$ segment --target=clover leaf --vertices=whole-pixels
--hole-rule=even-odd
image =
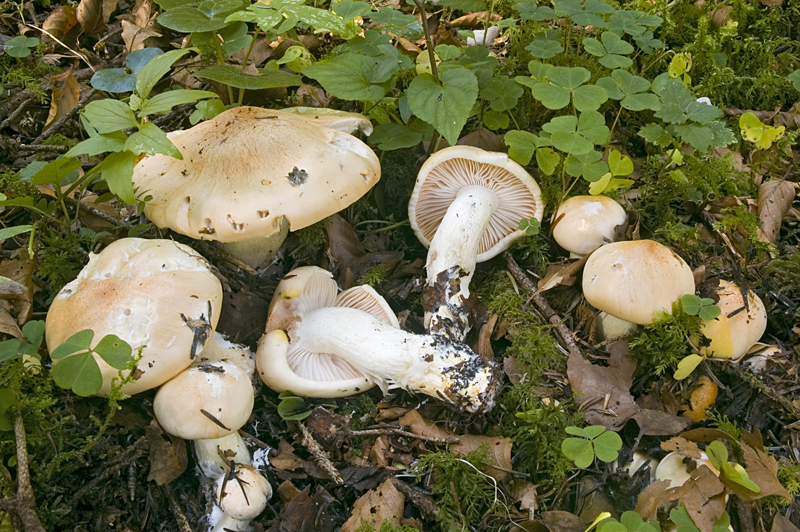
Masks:
[[[480,94],[481,98],[491,102],[490,109],[500,112],[512,109],[516,106],[518,99],[524,94],[524,90],[513,80],[505,76],[496,76],[489,81],[486,86],[481,89]]]
[[[594,85],[584,85],[592,76],[587,69],[580,67],[554,67],[546,71],[546,81],[542,81],[532,78],[517,77],[516,81],[531,88],[532,95],[549,109],[556,110],[567,106],[571,100],[578,111],[596,111],[608,98],[607,92],[601,87]]]
[[[598,525],[597,532],[660,532],[660,526],[657,520],[651,519],[645,522],[639,514],[634,511],[626,511],[620,517],[619,521],[612,518],[605,519]]]
[[[604,88],[611,99],[621,100],[620,104],[623,108],[634,111],[641,111],[646,109],[653,110],[659,110],[661,102],[656,94],[646,92],[650,89],[651,84],[647,79],[631,74],[626,71],[617,69],[612,72],[610,77],[599,78],[596,84]]]
[[[93,395],[99,391],[103,383],[103,378],[95,354],[110,366],[119,370],[125,369],[131,359],[132,347],[115,335],[107,335],[100,340],[93,350],[91,346],[94,335],[93,330],[83,330],[72,335],[59,346],[52,350],[50,354],[51,358],[59,363],[54,364],[52,371],[53,378],[57,385],[66,389],[70,389],[79,396],[86,396]]]
[[[533,41],[525,47],[534,57],[538,57],[544,59],[549,59],[565,50],[560,41],[560,32],[553,30],[547,30],[546,32],[535,36]]]
[[[758,149],[770,149],[771,145],[783,136],[785,130],[785,126],[772,126],[763,124],[755,114],[751,112],[747,112],[740,117],[739,124],[743,139],[756,143]]]
[[[612,192],[618,189],[630,187],[634,182],[629,179],[621,179],[616,176],[626,176],[633,172],[634,167],[632,161],[629,157],[623,155],[617,150],[613,150],[610,154],[608,160],[608,167],[609,171],[593,182],[590,186],[589,190],[590,194],[595,195]]]
[[[710,321],[717,318],[721,312],[720,308],[714,304],[714,300],[710,298],[702,298],[693,294],[685,294],[680,299],[682,309],[688,314],[691,315],[698,316],[705,321]]]
[[[617,34],[608,31],[602,33],[601,38],[602,42],[594,38],[584,38],[583,45],[587,52],[595,56],[599,57],[599,61],[602,65],[612,69],[619,68],[626,68],[631,66],[633,62],[629,57],[623,57],[635,51],[633,46],[620,38]]]
[[[538,234],[540,230],[541,224],[539,220],[533,217],[529,219],[524,219],[520,220],[519,225],[519,230],[525,231],[526,236],[534,236]]]
[[[597,151],[593,150],[585,154],[577,155],[571,155],[567,161],[565,171],[571,176],[576,177],[583,176],[586,181],[593,182],[598,180],[604,174],[608,171],[608,164],[602,160],[602,154]]]
[[[593,425],[584,428],[572,427],[566,427],[565,431],[569,434],[582,437],[580,438],[566,438],[562,443],[562,453],[569,459],[573,460],[578,468],[588,468],[595,458],[608,463],[617,459],[619,451],[622,446],[622,441],[617,432],[607,431],[603,425]]]
[[[523,1],[514,5],[514,8],[519,12],[522,19],[540,22],[545,20],[559,18],[551,7],[538,5],[538,0],[523,0]]]
[[[504,136],[504,142],[509,148],[509,156],[515,161],[522,165],[528,165],[535,154],[540,171],[546,175],[552,175],[560,161],[560,156],[550,148],[551,144],[550,139],[544,136],[541,137],[526,131],[513,130],[507,132]]]
[[[21,35],[6,41],[4,45],[5,53],[11,57],[22,58],[29,56],[31,53],[31,49],[35,48],[39,45],[40,41],[38,38],[28,37]]]
[[[602,115],[596,111],[583,112],[578,118],[571,115],[556,117],[543,126],[543,130],[551,134],[551,141],[553,146],[560,151],[573,155],[580,155],[588,153],[594,149],[594,145],[605,143],[609,134],[609,130]]]

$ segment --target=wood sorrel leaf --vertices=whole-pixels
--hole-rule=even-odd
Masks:
[[[478,81],[474,73],[464,68],[457,68],[445,71],[442,75],[441,86],[434,77],[426,74],[416,76],[409,86],[407,91],[408,103],[414,114],[434,126],[451,145],[455,145],[462,129],[472,112],[472,108],[478,98]]]

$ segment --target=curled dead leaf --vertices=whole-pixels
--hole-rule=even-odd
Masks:
[[[42,25],[42,29],[46,32],[45,35],[49,34],[59,39],[63,36],[78,24],[78,20],[76,10],[73,6],[67,5],[60,5],[49,15]]]
[[[760,185],[758,193],[758,215],[762,225],[762,230],[767,241],[775,243],[780,230],[781,224],[784,217],[788,212],[797,193],[794,183],[782,179],[774,180],[764,182]]]
[[[71,69],[59,74],[51,76],[52,89],[51,104],[47,120],[44,127],[45,130],[53,123],[59,119],[67,115],[77,104],[80,99],[80,85],[72,73]]]
[[[146,430],[146,436],[149,443],[150,453],[149,451],[150,470],[147,481],[153,480],[159,485],[164,485],[176,479],[185,471],[188,461],[186,443],[183,439],[165,433],[154,419]]]

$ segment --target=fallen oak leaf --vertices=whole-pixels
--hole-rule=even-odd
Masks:
[[[689,457],[696,459],[700,459],[702,457],[702,453],[695,442],[689,441],[682,437],[677,436],[661,443],[661,448],[665,451],[670,452],[674,451],[682,456]]]
[[[745,470],[750,480],[759,486],[761,490],[759,494],[745,489],[734,492],[741,498],[749,501],[760,499],[769,495],[777,495],[791,501],[793,497],[780,482],[777,477],[778,467],[776,460],[764,450],[760,432],[756,430],[752,432],[743,431],[742,441],[738,442],[741,449],[745,464]]]
[[[548,265],[545,275],[538,283],[538,291],[543,292],[560,285],[569,286],[573,285],[587,260],[588,260],[589,254],[577,260],[570,262],[561,262]]]
[[[703,532],[711,532],[715,524],[722,516],[725,510],[725,500],[726,486],[707,465],[700,465],[691,474],[689,479],[681,486],[666,491],[666,500],[681,500],[695,525]]]
[[[770,243],[775,243],[781,227],[782,221],[788,212],[797,193],[794,183],[781,179],[773,180],[764,182],[759,186],[758,195],[758,216],[762,226],[762,230],[765,237]]]
[[[639,495],[637,501],[637,505],[634,511],[644,520],[656,519],[658,510],[666,500],[666,494],[669,489],[670,481],[666,480],[656,480],[647,486]]]

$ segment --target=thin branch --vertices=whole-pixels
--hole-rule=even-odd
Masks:
[[[319,464],[331,477],[337,484],[343,484],[343,479],[338,471],[330,459],[327,453],[313,437],[307,427],[301,422],[298,423],[303,435],[302,445],[306,447]]]
[[[30,476],[28,464],[28,457],[26,436],[22,413],[18,412],[15,418],[14,426],[16,447],[17,471],[17,492],[14,498],[14,509],[22,522],[25,532],[46,532],[36,512],[34,495],[30,480]]]

